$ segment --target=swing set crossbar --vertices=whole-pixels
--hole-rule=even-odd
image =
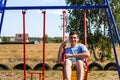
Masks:
[[[3,10],[23,10],[34,9],[32,10],[37,9],[42,9],[40,10],[45,9],[96,9],[107,8],[107,6],[106,5],[100,6],[2,6],[1,4],[0,9]]]

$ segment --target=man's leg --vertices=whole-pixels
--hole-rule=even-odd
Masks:
[[[77,74],[77,80],[83,80],[84,78],[84,62],[82,60],[78,60],[76,64]]]
[[[71,72],[72,68],[71,70],[72,65],[72,61],[68,59],[65,60],[64,69],[66,80],[71,80]]]

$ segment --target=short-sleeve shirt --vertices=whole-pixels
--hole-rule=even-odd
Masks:
[[[79,54],[83,52],[88,51],[88,50],[85,45],[81,44],[79,44],[73,47],[68,47],[64,50],[67,51],[64,53],[69,54]],[[73,57],[71,58],[67,58],[69,59],[73,62],[76,62],[78,60],[84,60],[84,58],[77,58]]]

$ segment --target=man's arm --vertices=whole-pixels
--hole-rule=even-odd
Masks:
[[[66,41],[62,43],[59,48],[57,61],[60,62],[62,61],[63,47],[65,47],[66,43]]]
[[[66,54],[66,57],[70,57],[83,58],[89,58],[90,56],[90,55],[89,51],[84,51],[86,52],[83,52],[79,54]]]

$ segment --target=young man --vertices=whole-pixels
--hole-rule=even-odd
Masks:
[[[73,32],[70,32],[69,36],[69,40],[70,46],[66,48],[65,49],[65,59],[64,68],[65,76],[66,80],[71,80],[72,63],[73,64],[74,63],[76,67],[77,73],[77,80],[83,80],[84,76],[84,60],[85,58],[89,58],[90,56],[90,54],[88,50],[85,45],[81,44],[78,44],[79,40],[79,37],[76,31],[71,31]],[[62,43],[59,49],[58,54],[58,61],[60,62],[62,59],[63,48],[66,44],[66,41]]]

